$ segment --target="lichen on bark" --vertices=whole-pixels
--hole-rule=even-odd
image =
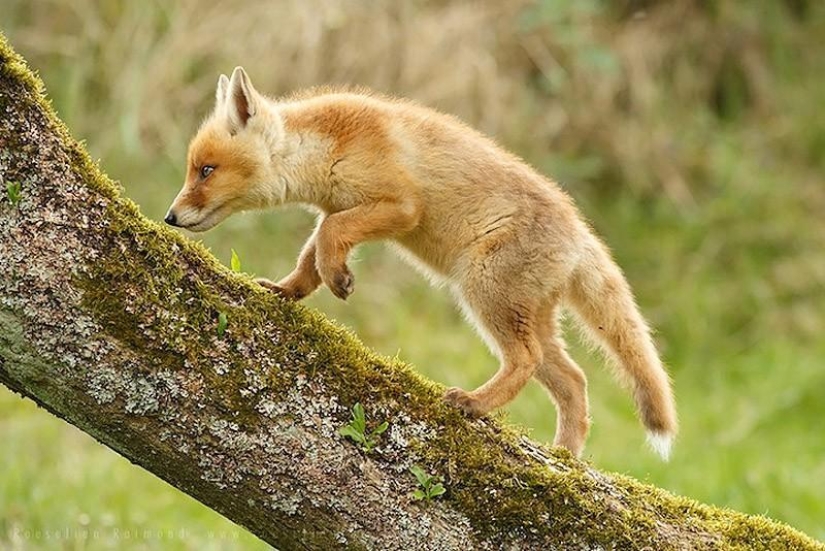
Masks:
[[[103,443],[282,549],[501,549],[823,549],[822,545],[778,522],[702,505],[620,476],[603,474],[559,450],[547,450],[495,420],[470,421],[440,401],[441,389],[405,364],[370,353],[351,333],[303,306],[282,301],[220,265],[206,250],[144,217],[95,166],[53,113],[40,83],[0,34],[0,180],[21,182],[22,200],[16,205],[0,199],[0,381],[89,433]],[[369,419],[391,423],[376,450],[368,455],[337,435],[355,401],[364,404]],[[415,481],[407,470],[414,463],[444,478],[448,493],[441,499],[422,504],[410,500]],[[227,330],[220,336],[217,327],[220,312],[228,316]]]

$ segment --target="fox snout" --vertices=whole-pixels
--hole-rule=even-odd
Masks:
[[[170,209],[167,213],[164,219],[164,222],[172,226],[174,226],[179,227],[177,221],[177,217],[175,213]]]
[[[164,222],[169,225],[197,232],[208,230],[221,221],[233,211],[227,203],[215,205],[211,201],[203,204],[193,203],[193,195],[185,190],[175,199],[164,217]]]
[[[183,189],[174,200],[170,206],[164,218],[165,223],[175,227],[190,229],[194,226],[198,226],[202,222],[209,209],[201,208],[206,205],[194,204],[186,184]]]
[[[194,231],[204,231],[217,224],[229,213],[223,197],[215,198],[206,192],[203,185],[195,185],[187,179],[183,187],[171,203],[164,218],[164,222],[172,226]]]

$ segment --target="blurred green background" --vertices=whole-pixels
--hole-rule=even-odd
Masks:
[[[43,78],[60,116],[149,218],[160,220],[182,182],[187,141],[211,107],[217,75],[243,63],[259,89],[272,95],[320,83],[356,83],[412,98],[460,116],[562,183],[615,252],[657,334],[657,340],[673,375],[683,428],[671,462],[663,465],[646,447],[628,395],[615,384],[599,357],[574,343],[572,352],[589,374],[594,425],[585,456],[600,468],[625,473],[698,500],[779,519],[825,540],[825,439],[823,435],[825,372],[825,181],[825,3],[817,0],[736,1],[546,0],[536,1],[250,1],[2,0],[0,28]],[[266,546],[231,523],[10,392],[0,388],[0,549],[254,549]],[[354,329],[369,346],[413,363],[423,374],[445,384],[472,387],[484,381],[497,365],[443,291],[435,290],[380,245],[362,246],[352,263],[357,279],[357,292],[344,304],[323,288],[307,302]],[[238,251],[245,271],[277,279],[288,272],[314,221],[299,210],[236,216],[200,238],[228,265],[231,247]],[[537,384],[531,384],[508,409],[511,421],[528,428],[537,440],[553,441],[554,408]]]

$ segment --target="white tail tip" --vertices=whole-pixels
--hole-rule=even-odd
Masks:
[[[647,441],[651,448],[665,461],[669,461],[674,437],[672,434],[659,432],[647,432]]]

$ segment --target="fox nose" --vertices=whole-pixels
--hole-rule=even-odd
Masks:
[[[164,221],[168,224],[172,226],[178,226],[177,222],[177,218],[175,214],[170,210],[164,219]]]

